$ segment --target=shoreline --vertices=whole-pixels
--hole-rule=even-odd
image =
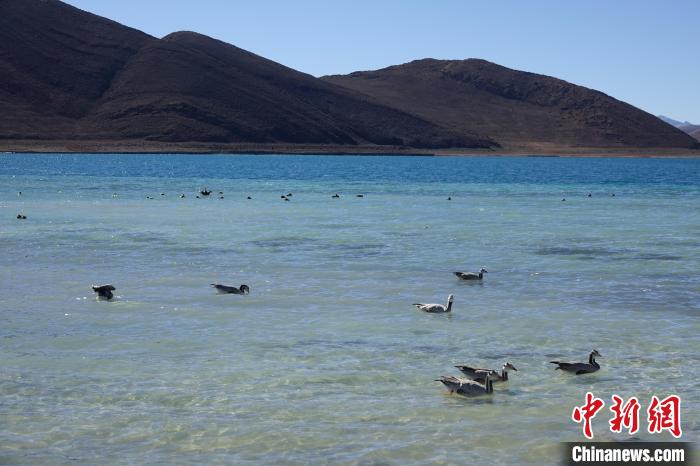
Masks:
[[[426,156],[501,157],[616,157],[639,158],[693,158],[700,157],[700,149],[662,148],[573,147],[537,144],[489,149],[461,148],[425,149],[397,146],[360,145],[356,146],[301,144],[211,143],[170,143],[146,141],[118,141],[106,140],[102,141],[26,140],[0,140],[0,154],[14,153],[25,154],[159,154],[247,155],[303,155]]]

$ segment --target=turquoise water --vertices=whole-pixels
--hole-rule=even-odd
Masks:
[[[0,155],[0,463],[33,464],[177,463],[182,464],[465,464],[485,460],[495,464],[556,464],[559,459],[558,442],[582,440],[581,427],[570,420],[571,410],[589,390],[609,403],[611,394],[639,397],[644,410],[651,395],[681,395],[683,440],[696,441],[700,438],[700,319],[700,159],[631,159],[98,155]],[[471,399],[448,394],[435,378],[444,374],[459,375],[453,364],[471,364],[498,367],[507,360],[520,369],[490,397]],[[603,354],[599,373],[576,377],[553,370],[550,359],[583,360],[594,347]],[[456,296],[452,315],[427,315],[413,309],[411,302],[444,302],[450,292]],[[596,440],[627,439],[629,435],[609,433],[607,408],[593,421]],[[208,285],[215,282],[252,287],[248,296],[216,295]],[[118,299],[98,303],[89,287],[93,283],[114,283]],[[489,268],[483,283],[458,282],[451,271],[475,269]],[[209,198],[196,200],[196,192],[205,185],[216,193]],[[671,436],[639,433],[634,438],[665,441]],[[292,191],[290,203],[279,197]]]

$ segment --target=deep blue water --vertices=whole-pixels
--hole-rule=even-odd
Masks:
[[[700,187],[700,158],[634,158],[506,157],[478,157],[318,156],[285,156],[275,155],[235,156],[119,154],[79,155],[24,155],[0,155],[0,175],[135,177],[250,179],[261,180],[309,180],[424,183],[553,184],[588,184],[595,185],[618,184],[662,184]]]

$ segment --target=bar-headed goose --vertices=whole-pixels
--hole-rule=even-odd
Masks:
[[[490,373],[484,372],[483,374],[485,383],[480,383],[476,381],[452,376],[443,376],[435,380],[440,382],[448,389],[450,393],[457,393],[461,395],[480,395],[493,393],[493,384]]]
[[[469,378],[483,384],[485,380],[484,373],[488,372],[493,383],[506,381],[509,379],[508,375],[508,371],[519,371],[510,362],[506,362],[502,367],[501,372],[491,369],[481,369],[470,367],[471,366],[459,365],[455,366]]]
[[[229,286],[218,284],[211,284],[211,286],[215,288],[219,294],[250,294],[250,289],[247,285],[243,284],[237,288],[233,286]]]
[[[550,362],[559,366],[555,369],[559,369],[576,374],[577,375],[595,372],[600,369],[600,365],[596,362],[595,357],[602,357],[598,351],[594,349],[590,354],[588,363],[583,363],[579,362],[575,363],[554,361],[550,361]]]
[[[438,304],[430,304],[414,303],[413,305],[418,309],[425,312],[432,313],[447,313],[451,312],[453,301],[453,296],[451,293],[448,297],[447,303],[446,305]]]
[[[482,267],[478,273],[470,272],[454,272],[454,276],[455,274],[459,279],[466,280],[483,280],[483,274],[488,272],[485,267]]]
[[[92,289],[97,295],[97,300],[110,300],[114,297],[113,292],[117,289],[109,283],[104,285],[92,285]]]

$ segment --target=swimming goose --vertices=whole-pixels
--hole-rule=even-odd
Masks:
[[[555,369],[560,369],[565,371],[574,373],[577,375],[588,373],[596,372],[600,369],[600,365],[596,362],[595,357],[602,357],[598,351],[594,349],[590,354],[588,363],[574,363],[554,361],[550,361],[550,363],[556,364],[559,366]]]
[[[116,290],[116,288],[110,284],[106,284],[104,285],[98,285],[100,286],[93,285],[91,286],[94,292],[97,293],[97,299],[104,300],[111,300],[114,296],[112,292]]]
[[[440,382],[448,389],[450,393],[457,393],[461,395],[472,395],[493,394],[493,384],[490,373],[486,372],[484,374],[485,383],[480,383],[476,381],[452,376],[442,376],[438,379],[434,380]]]
[[[451,308],[453,303],[453,296],[451,293],[448,297],[447,303],[446,305],[438,304],[430,304],[414,303],[413,305],[418,309],[425,312],[432,313],[446,313],[451,312]]]
[[[211,284],[211,286],[215,288],[219,294],[250,294],[250,289],[247,285],[243,284],[238,288],[233,286],[229,286],[218,284]]]
[[[468,366],[460,365],[455,366],[469,378],[484,384],[484,373],[489,373],[492,382],[500,382],[508,380],[508,371],[518,371],[510,362],[506,362],[502,367],[501,372],[491,369],[479,369]]]
[[[201,190],[200,189],[200,194],[202,194],[204,196],[208,196],[213,192],[205,188]]]
[[[478,273],[470,272],[454,272],[454,275],[463,280],[482,280],[483,278],[483,274],[489,272],[483,266]]]

